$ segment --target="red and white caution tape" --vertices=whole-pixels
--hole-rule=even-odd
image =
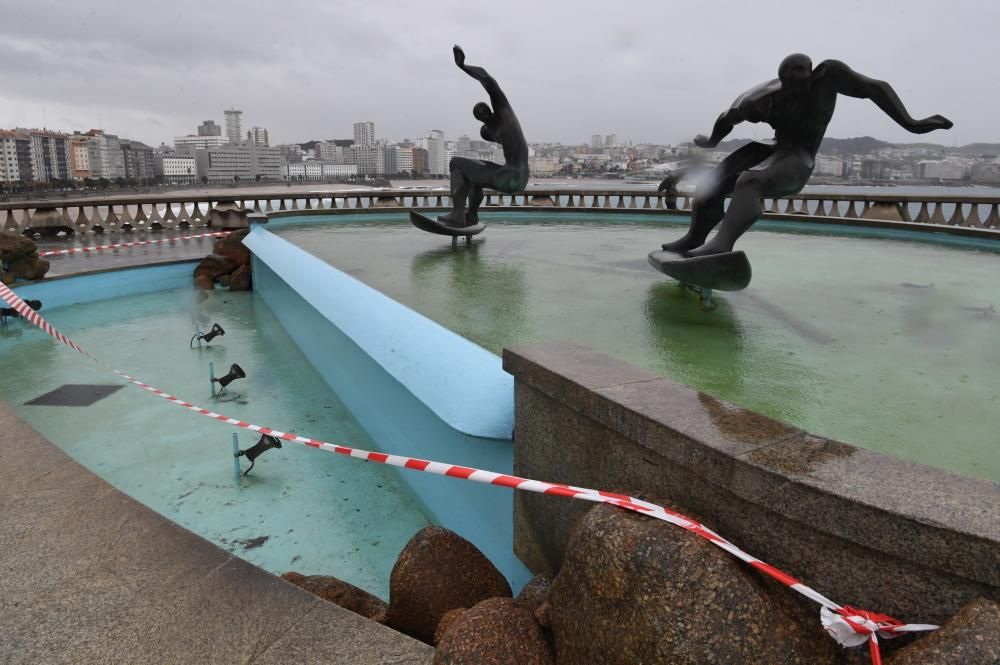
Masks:
[[[220,238],[229,235],[231,231],[221,231],[191,235],[140,241],[122,243],[69,248],[70,249],[44,251],[39,253],[39,257],[75,254],[76,253],[86,253],[118,249],[123,248],[166,243],[171,243],[176,241],[212,237]]]
[[[906,624],[886,615],[837,604],[793,577],[747,553],[702,524],[670,509],[630,496],[555,483],[540,481],[473,468],[414,458],[369,451],[331,443],[250,423],[223,415],[178,398],[115,369],[106,368],[138,387],[179,406],[230,425],[269,435],[313,448],[387,465],[519,490],[611,505],[649,516],[685,529],[705,539],[768,576],[821,605],[821,622],[826,631],[842,646],[857,646],[868,642],[873,665],[881,665],[878,637],[889,639],[904,633],[935,630],[939,626],[926,624]],[[25,318],[62,343],[100,364],[104,365],[52,326],[5,285],[0,284],[0,296]]]

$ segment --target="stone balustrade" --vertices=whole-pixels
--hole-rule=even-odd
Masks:
[[[0,203],[0,228],[6,231],[38,233],[65,231],[75,233],[186,228],[217,226],[220,218],[228,219],[243,212],[292,214],[297,211],[315,214],[325,211],[394,208],[438,209],[450,207],[450,193],[444,189],[375,189],[317,193],[298,193],[262,190],[202,196],[128,196]],[[764,217],[819,222],[891,225],[895,222],[910,228],[944,231],[959,229],[1000,230],[1000,197],[896,196],[889,194],[804,194],[763,200]],[[535,188],[519,194],[488,192],[483,204],[485,208],[588,211],[601,210],[627,210],[633,212],[690,212],[692,195],[683,193],[674,198],[649,189],[624,190]]]

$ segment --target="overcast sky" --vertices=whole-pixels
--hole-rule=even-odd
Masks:
[[[779,61],[790,52],[806,52],[816,63],[827,58],[841,59],[862,73],[889,81],[916,118],[940,112],[955,121],[954,130],[927,135],[927,140],[953,145],[977,141],[1000,142],[1000,4],[992,0],[908,1],[675,1],[507,0],[491,2],[392,1],[126,0],[0,0],[0,128],[43,126],[65,131],[95,127],[155,145],[192,132],[204,118],[222,122],[224,107],[243,109],[243,127],[268,127],[272,144],[352,136],[353,121],[373,120],[378,138],[417,138],[436,128],[451,138],[479,133],[470,109],[486,93],[453,65],[451,45],[462,44],[471,64],[484,66],[499,82],[513,104],[529,141],[589,142],[591,134],[616,133],[620,140],[677,143],[709,131],[715,118],[742,91],[775,75]],[[842,99],[827,135],[833,137],[869,135],[888,140],[916,140],[865,100]],[[732,136],[771,136],[767,125],[743,125]]]

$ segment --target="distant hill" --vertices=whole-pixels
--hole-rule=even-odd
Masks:
[[[869,136],[844,139],[828,138],[824,138],[820,148],[820,153],[837,155],[868,154],[879,150],[893,147],[893,144],[882,141]]]
[[[1000,156],[1000,143],[973,143],[958,147],[922,142],[891,143],[879,140],[869,136],[842,139],[838,138],[824,138],[820,148],[820,153],[828,155],[857,155],[870,154],[882,149],[895,148],[954,154],[957,153],[971,156],[994,157]],[[731,152],[749,143],[751,139],[730,139],[720,143],[717,149],[726,152]]]

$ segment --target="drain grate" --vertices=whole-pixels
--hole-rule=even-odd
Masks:
[[[54,390],[28,401],[26,405],[83,407],[90,406],[112,394],[124,386],[117,385],[70,384],[66,384]]]

